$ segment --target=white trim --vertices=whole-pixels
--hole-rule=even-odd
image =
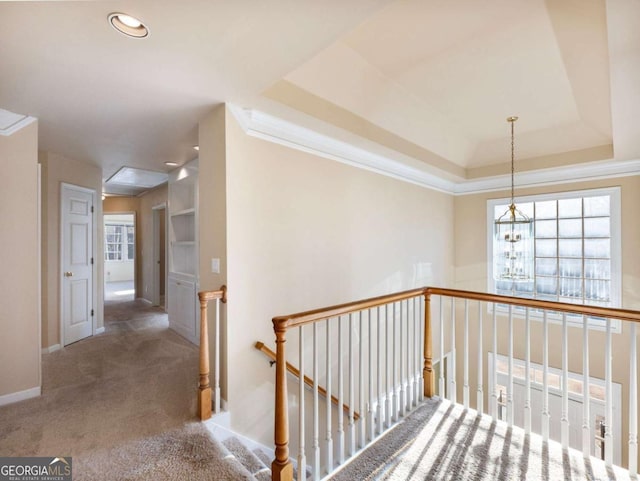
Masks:
[[[46,354],[51,353],[57,351],[61,349],[61,344],[54,344],[54,345],[42,348],[41,351],[42,354]]]
[[[18,131],[38,120],[37,118],[30,116],[25,116],[5,129],[0,129],[0,135],[9,136]]]
[[[42,169],[42,165],[38,162],[37,167],[37,217],[36,221],[37,227],[37,263],[38,267],[37,274],[37,309],[38,331],[38,342],[37,346],[38,350],[38,384],[42,385],[42,363],[41,352],[42,340]]]
[[[2,406],[29,399],[32,398],[37,397],[41,395],[41,385],[33,388],[0,396],[0,406]]]
[[[105,332],[105,327],[103,326],[104,327],[100,327],[96,329],[95,328],[94,335],[100,334]]]
[[[429,172],[407,165],[400,160],[378,154],[260,111],[228,104],[228,108],[247,135],[350,165],[413,184],[454,195],[466,195],[504,190],[510,187],[510,174],[501,175],[469,180],[457,177],[458,180],[453,181]],[[640,159],[622,161],[608,160],[522,172],[517,173],[517,184],[519,188],[556,185],[601,179],[640,175]]]

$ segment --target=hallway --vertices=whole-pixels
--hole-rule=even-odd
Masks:
[[[129,440],[144,438],[181,426],[186,422],[195,420],[198,373],[198,348],[168,329],[167,315],[160,309],[138,300],[119,303],[109,301],[105,305],[105,333],[70,345],[60,351],[42,355],[42,396],[0,408],[0,453],[4,456],[71,456],[82,459],[83,453],[119,445]]]

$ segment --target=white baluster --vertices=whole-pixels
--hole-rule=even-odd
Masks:
[[[303,481],[306,477],[306,466],[305,443],[305,386],[304,379],[305,375],[304,364],[304,338],[303,331],[304,327],[300,325],[299,330],[299,376],[298,380],[299,388],[299,406],[298,415],[299,433],[298,476],[298,481]]]
[[[318,384],[319,375],[318,348],[318,323],[313,323],[313,447],[314,457],[313,476],[315,481],[320,480],[320,453],[319,430],[319,407]]]
[[[348,356],[349,362],[349,392],[348,396],[349,402],[348,426],[349,440],[349,457],[354,455],[356,447],[355,422],[355,393],[354,370],[354,329],[353,314],[349,313],[349,352]]]
[[[548,442],[549,436],[550,419],[549,404],[548,377],[548,314],[547,310],[544,310],[543,317],[543,402],[541,423],[543,440]]]
[[[344,413],[343,408],[344,404],[343,373],[344,369],[343,362],[343,340],[342,317],[338,315],[338,400],[337,419],[338,423],[337,427],[338,443],[338,464],[343,464],[345,459],[344,419]],[[331,404],[330,398],[328,398],[328,404]]]
[[[381,434],[383,431],[383,423],[385,406],[385,402],[383,396],[383,385],[382,381],[383,363],[383,351],[382,347],[383,337],[383,333],[381,325],[382,321],[381,311],[381,307],[377,306],[377,359],[378,363],[377,374],[377,409],[378,407],[377,416],[377,434]]]
[[[582,432],[582,446],[583,456],[587,457],[591,455],[591,450],[592,434],[591,429],[590,406],[591,399],[590,396],[590,384],[589,361],[589,339],[588,320],[587,316],[583,316],[583,409]]]
[[[369,338],[368,367],[368,384],[369,388],[368,403],[368,438],[370,441],[374,439],[375,435],[374,397],[374,393],[373,389],[374,383],[373,368],[374,370],[373,359],[374,342],[373,337],[373,322],[371,310],[368,310]]]
[[[605,384],[606,388],[605,399],[605,439],[605,464],[608,466],[612,466],[613,460],[613,440],[612,431],[613,417],[612,394],[612,361],[611,338],[611,319],[607,318],[606,323],[606,336],[605,359]]]
[[[398,353],[399,349],[396,348],[397,338],[396,334],[397,332],[397,325],[396,318],[397,320],[396,305],[393,305],[393,314],[392,325],[393,329],[392,342],[393,347],[392,351],[393,363],[393,378],[392,382],[393,388],[392,387],[394,403],[393,404],[393,421],[396,422],[399,420],[399,395],[397,374],[398,368]],[[401,303],[398,303],[398,307],[401,309]]]
[[[456,356],[455,335],[456,331],[455,320],[456,317],[455,312],[455,298],[451,298],[451,360],[452,358],[451,367],[450,399],[452,403],[457,403],[456,370]]]
[[[215,357],[214,380],[214,412],[216,413],[220,412],[221,408],[220,374],[221,355],[220,352],[220,299],[216,299],[215,306],[216,304],[215,325]]]
[[[507,418],[509,426],[512,426],[514,421],[513,392],[513,306],[509,304],[509,324],[508,328],[509,344],[508,350],[509,354],[508,363],[508,375],[507,398]]]
[[[491,374],[490,372],[492,383],[491,401],[490,412],[491,416],[496,419],[498,418],[498,394],[497,371],[497,321],[497,304],[493,303],[492,306],[493,313],[492,338],[493,362],[493,368]]]
[[[417,381],[416,386],[417,391],[416,396],[416,406],[418,401],[423,401],[424,397],[424,379],[422,374],[424,359],[423,355],[424,337],[424,325],[425,311],[426,307],[423,301],[423,296],[415,298],[418,308],[418,312],[416,320],[419,334],[416,341],[416,377]]]
[[[358,398],[359,400],[359,412],[360,416],[358,421],[359,427],[359,447],[362,448],[366,445],[366,423],[367,415],[365,409],[364,380],[364,366],[365,362],[364,349],[364,311],[360,311],[358,314],[359,320],[359,359],[358,372],[359,386],[358,390],[359,394]],[[370,331],[368,335],[370,338]]]
[[[391,425],[394,399],[393,398],[393,388],[391,385],[391,370],[392,366],[391,353],[391,345],[392,337],[390,333],[390,329],[392,324],[390,309],[394,306],[388,303],[385,307],[386,314],[385,317],[385,340],[386,354],[385,358],[386,370],[385,381],[387,402],[386,415],[386,425],[388,429]]]
[[[405,351],[407,354],[405,357],[405,361],[407,364],[406,369],[407,376],[405,382],[406,382],[405,399],[407,412],[411,410],[411,364],[410,360],[411,356],[410,340],[411,334],[411,317],[409,313],[409,301],[405,299],[404,303],[406,312],[407,328],[407,341]]]
[[[406,407],[407,393],[405,387],[405,366],[403,349],[404,331],[404,327],[403,304],[400,302],[400,339],[399,337],[400,345],[400,410],[400,414],[403,418],[406,414]]]
[[[635,322],[631,322],[630,331],[631,342],[630,355],[630,372],[629,395],[629,472],[632,477],[636,476],[638,465],[638,432],[637,419],[638,415],[637,402],[637,365],[636,326]]]
[[[566,313],[563,313],[562,318],[562,381],[563,385],[562,398],[561,436],[562,448],[568,448],[569,444],[569,416],[568,411],[569,407],[568,396],[568,335],[567,318]]]
[[[445,363],[444,340],[444,314],[443,310],[444,298],[440,296],[439,308],[440,318],[439,348],[440,355],[439,370],[439,395],[441,399],[446,399],[445,392],[444,363]]]
[[[477,366],[477,395],[476,404],[477,410],[480,414],[484,411],[483,404],[484,399],[483,388],[483,305],[480,300],[478,303],[478,331]]]
[[[465,408],[469,408],[469,333],[469,304],[468,299],[464,299],[464,329],[463,338],[464,342],[463,355],[463,404]]]
[[[524,426],[526,435],[531,433],[531,378],[530,374],[531,370],[530,327],[530,309],[526,307],[525,320],[525,391],[524,414]]]
[[[331,319],[327,319],[326,321],[326,399],[325,403],[326,407],[326,467],[328,474],[332,471],[334,466],[333,461],[333,450],[332,427],[332,404],[331,400],[332,394],[332,363],[331,348],[332,344],[331,339]]]

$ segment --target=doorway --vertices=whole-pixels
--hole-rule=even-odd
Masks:
[[[105,302],[117,302],[132,301],[136,298],[135,284],[136,278],[135,274],[136,230],[135,213],[114,213],[104,214],[104,283],[105,289],[104,296]]]
[[[152,207],[153,221],[153,271],[152,294],[152,303],[163,308],[166,312],[167,308],[166,298],[167,270],[167,233],[166,210],[166,202]]]

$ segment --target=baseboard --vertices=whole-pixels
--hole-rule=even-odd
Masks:
[[[35,397],[41,396],[41,385],[33,388],[5,395],[0,396],[0,406],[6,405],[21,401]]]
[[[41,352],[44,354],[51,353],[57,351],[61,349],[61,345],[59,344],[54,344],[54,345],[47,347],[42,348]]]
[[[97,328],[95,331],[94,335],[100,334],[105,332],[105,327],[103,326],[104,327]]]

